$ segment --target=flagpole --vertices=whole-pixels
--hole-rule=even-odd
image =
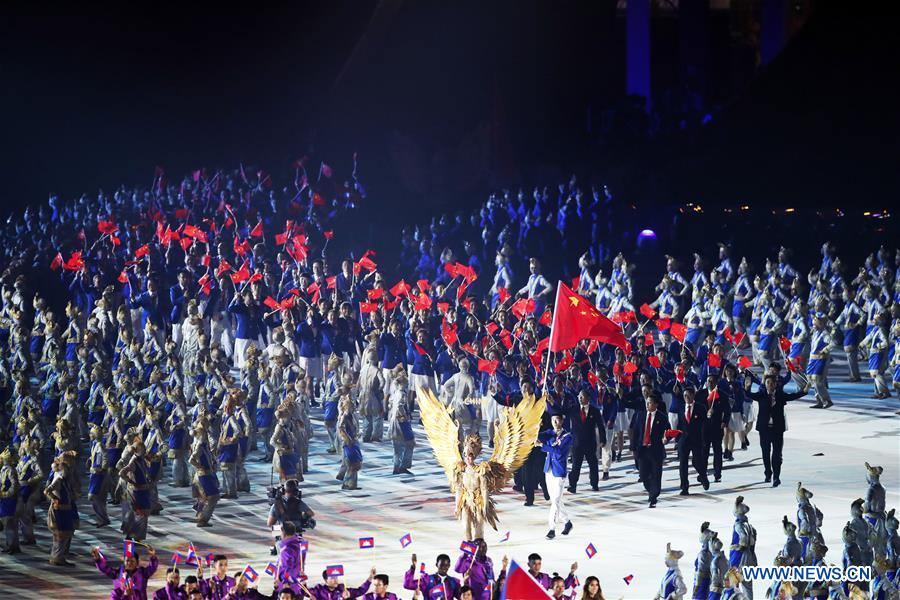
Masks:
[[[558,280],[556,295],[554,303],[553,317],[551,323],[550,333],[548,339],[552,341],[553,330],[558,316],[558,304],[561,282]],[[545,364],[544,373],[543,392],[546,394],[548,387],[548,380],[550,356],[552,352],[548,343],[547,354],[547,358]]]

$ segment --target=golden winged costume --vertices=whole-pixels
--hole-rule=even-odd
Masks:
[[[503,412],[495,429],[493,453],[487,461],[475,463],[482,447],[479,434],[468,435],[463,442],[463,453],[460,452],[458,433],[459,425],[452,417],[454,408],[444,406],[428,388],[417,388],[417,394],[423,425],[437,460],[444,469],[456,498],[456,515],[464,524],[466,541],[483,538],[485,521],[497,530],[497,514],[491,494],[499,492],[506,486],[514,471],[521,467],[534,447],[545,408],[545,400],[528,394],[519,403]]]

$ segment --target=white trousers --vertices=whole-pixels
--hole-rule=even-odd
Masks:
[[[550,472],[545,472],[545,480],[551,503],[548,524],[550,529],[555,529],[557,523],[565,523],[570,520],[565,507],[563,495],[567,482],[567,477],[555,477]]]

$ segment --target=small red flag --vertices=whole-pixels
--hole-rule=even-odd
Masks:
[[[430,286],[429,281],[426,279],[421,279],[416,282],[417,287],[420,291],[424,292],[428,290]]]
[[[542,325],[549,326],[552,321],[552,315],[551,311],[547,310],[540,316],[539,323]]]
[[[327,230],[323,232],[324,237],[328,240],[332,239],[334,234],[333,230]]]
[[[719,354],[709,353],[707,359],[709,367],[717,368],[721,367],[721,357]]]
[[[382,297],[384,290],[381,288],[374,288],[367,291],[367,296],[370,301],[378,299]]]
[[[263,237],[263,232],[262,221],[258,221],[257,223],[250,232],[250,237]]]
[[[664,331],[670,328],[671,324],[671,319],[667,318],[655,319],[655,323],[659,331]]]
[[[633,362],[631,361],[627,361],[624,366],[624,372],[629,375],[637,371],[638,369],[637,365]]]
[[[485,326],[486,329],[489,335],[493,336],[495,332],[499,329],[499,326],[493,322],[488,322]]]
[[[505,303],[510,297],[508,290],[504,287],[498,287],[498,295],[500,303]]]
[[[733,342],[735,346],[740,346],[745,337],[746,334],[743,332],[738,332],[734,334],[733,338]]]
[[[326,278],[327,289],[336,289],[336,276],[330,276]]]
[[[643,303],[639,309],[641,314],[648,319],[653,319],[656,315],[656,311],[646,303]]]
[[[437,303],[438,312],[443,315],[444,314],[449,310],[450,304],[447,302],[441,302]]]
[[[124,283],[123,284],[128,282],[128,279],[127,274],[125,270],[122,270],[118,276],[117,279],[120,283]]]
[[[411,289],[411,286],[405,282],[406,281],[402,279],[390,289],[391,294],[396,297],[400,297],[402,295],[408,296]]]
[[[671,323],[670,332],[673,337],[679,341],[683,343],[686,335],[687,329],[685,325],[680,323],[675,322]]]
[[[652,333],[646,333],[644,336],[644,340],[645,346],[653,346],[654,344],[654,339]]]
[[[652,355],[648,357],[648,363],[653,367],[657,369],[661,368],[661,363],[658,357],[654,355]]]
[[[738,366],[743,369],[747,369],[752,366],[752,362],[750,358],[746,356],[741,356],[738,361]]]
[[[148,245],[145,244],[137,249],[134,254],[136,258],[140,258],[144,256],[148,255],[150,250]]]
[[[791,348],[791,341],[787,337],[781,336],[779,340],[780,348],[784,353],[788,353]]]
[[[491,376],[495,373],[499,365],[499,361],[492,361],[484,359],[478,359],[477,368],[478,371],[489,373]]]
[[[378,308],[378,303],[360,302],[360,312],[364,314],[371,313],[375,312]]]

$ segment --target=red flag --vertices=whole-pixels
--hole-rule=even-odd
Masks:
[[[382,297],[384,290],[381,288],[374,288],[367,291],[368,300],[376,300]]]
[[[589,355],[593,354],[598,348],[600,343],[596,340],[591,340],[588,345],[586,352]]]
[[[732,333],[729,327],[725,327],[723,331],[723,335],[725,339],[731,342],[735,341],[734,340]]]
[[[426,294],[422,293],[415,296],[414,303],[414,308],[417,310],[427,310],[431,308],[432,302],[431,298]]]
[[[477,355],[477,350],[471,343],[461,344],[461,349],[472,355]]]
[[[574,359],[571,353],[566,349],[563,359],[559,361],[556,365],[555,370],[557,372],[562,372],[569,368],[573,363]]]
[[[680,323],[675,322],[671,323],[670,332],[673,337],[679,341],[683,343],[686,335],[687,329],[685,325]]]
[[[411,289],[411,286],[405,282],[406,281],[402,279],[390,289],[390,293],[394,296],[399,298],[402,294],[408,296]]]
[[[478,359],[477,368],[478,371],[489,373],[491,376],[495,373],[499,365],[499,361],[492,361],[484,359]]]
[[[327,230],[323,232],[324,237],[328,240],[332,239],[334,234],[333,230]]]
[[[312,204],[315,206],[323,206],[327,204],[326,199],[317,192],[313,193]]]
[[[506,287],[499,287],[497,291],[498,291],[499,302],[504,303],[511,297]]]
[[[577,290],[580,288],[581,276],[576,276],[578,277],[574,277],[571,281],[571,287],[573,290]]]
[[[457,289],[456,295],[457,297],[457,301],[461,300],[464,296],[467,290],[467,285],[463,282]]]
[[[118,276],[117,279],[120,283],[124,283],[123,284],[128,282],[128,279],[127,274],[125,270],[122,270]]]
[[[458,335],[455,329],[450,327],[444,326],[442,324],[442,337],[445,342],[449,347],[458,341]]]
[[[589,370],[586,376],[589,382],[592,386],[597,386],[599,380],[597,376],[594,372]]]
[[[105,221],[101,220],[98,224],[98,231],[103,234],[110,235],[118,231],[118,226],[112,221]]]
[[[230,264],[226,260],[222,259],[220,263],[216,270],[216,278],[220,277],[232,268]]]
[[[280,233],[275,235],[275,241],[276,245],[283,245],[287,242],[288,236],[288,235],[284,233]]]
[[[791,341],[787,337],[781,336],[779,340],[780,348],[784,353],[788,353],[791,348]]]
[[[375,312],[378,308],[378,303],[360,302],[360,311],[362,314],[371,313]]]
[[[662,318],[655,320],[655,323],[659,331],[663,331],[669,329],[671,325],[671,319],[667,318]]]
[[[150,250],[148,245],[145,244],[137,249],[134,254],[135,258],[140,258],[146,255],[148,255]]]
[[[637,365],[633,362],[631,361],[627,361],[624,365],[624,372],[629,375],[637,371],[638,369]]]
[[[320,299],[320,288],[317,283],[313,282],[307,289],[307,293],[311,295],[311,304],[317,304]]]
[[[648,304],[644,303],[639,308],[640,313],[648,319],[653,319],[656,315],[656,311],[651,307]]]
[[[366,256],[364,256],[356,263],[359,267],[364,268],[370,272],[374,272],[377,268],[377,265],[370,259]]]
[[[113,247],[117,247],[121,245],[121,239],[114,235],[110,235],[110,241]]]
[[[735,346],[740,346],[745,337],[746,334],[743,332],[738,332],[734,334],[733,338],[733,342]]]
[[[508,350],[512,348],[513,342],[512,344],[511,336],[510,332],[506,330],[502,330],[499,336],[503,344]]]
[[[459,274],[457,270],[457,265],[460,263],[452,263],[448,262],[443,265],[446,272],[452,277],[456,278]]]
[[[187,218],[189,213],[188,209],[184,208],[180,208],[175,210],[175,218],[179,220],[183,220]]]
[[[62,254],[58,252],[50,264],[50,270],[56,270],[64,265],[64,260]]]
[[[749,369],[752,365],[752,361],[749,357],[745,356],[741,356],[738,361],[738,366],[742,369]]]
[[[470,314],[473,310],[472,303],[472,298],[468,298],[463,301],[460,303]]]
[[[444,314],[449,310],[450,304],[447,302],[438,302],[437,304],[438,312],[443,315]]]
[[[485,325],[485,327],[489,335],[493,336],[495,332],[499,329],[499,326],[493,322],[490,322]]]
[[[330,276],[326,278],[327,288],[328,289],[336,289],[336,276]]]
[[[331,178],[333,174],[333,169],[327,164],[322,161],[320,169],[322,176],[327,178]]]
[[[661,367],[661,363],[658,357],[654,355],[652,355],[648,357],[648,363],[653,367],[658,369]]]
[[[424,292],[428,290],[430,286],[429,281],[426,279],[421,279],[416,282],[417,287],[420,291]]]
[[[263,237],[262,221],[258,221],[257,223],[250,232],[250,237]]]
[[[280,310],[280,303],[270,296],[267,296],[263,303],[264,305],[272,310]]]
[[[181,238],[180,243],[184,251],[186,252],[193,243],[193,239],[189,237],[183,237],[185,238]]]
[[[654,345],[654,341],[653,334],[651,333],[646,333],[644,336],[644,340],[645,346],[652,346]]]
[[[594,339],[623,348],[627,345],[622,329],[604,316],[587,300],[574,292],[560,281],[553,313],[553,320],[551,330],[550,351],[557,351],[573,347],[582,339]]]
[[[536,308],[535,301],[531,299],[520,298],[522,299],[517,300],[512,304],[511,309],[514,315],[518,317],[518,319],[523,319],[526,314],[530,314],[534,312]]]
[[[423,356],[426,356],[430,358],[430,356],[426,350],[419,344],[417,342],[413,342],[413,344],[417,352],[418,353]]]
[[[540,316],[539,323],[546,326],[551,324],[552,320],[552,314],[548,309]]]
[[[710,353],[707,358],[708,366],[711,367],[717,368],[721,367],[721,356],[718,354]]]

